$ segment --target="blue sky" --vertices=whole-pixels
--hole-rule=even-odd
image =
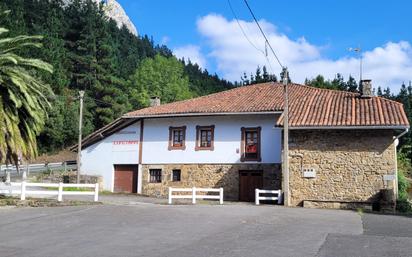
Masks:
[[[302,1],[296,0],[280,1],[248,0],[251,6],[284,65],[288,66],[293,80],[300,83],[307,77],[313,77],[320,73],[331,79],[338,71],[346,77],[350,74],[359,78],[358,63],[356,54],[348,52],[348,48],[360,45],[363,51],[364,63],[364,76],[372,79],[375,85],[388,86],[396,90],[402,82],[412,79],[412,1],[356,1],[320,0]],[[243,72],[252,73],[257,65],[271,66],[274,73],[279,74],[280,68],[273,60],[273,56],[269,55],[269,65],[264,55],[253,47],[243,35],[231,12],[227,0],[190,1],[186,0],[175,1],[143,0],[118,0],[137,28],[140,34],[149,34],[158,43],[164,43],[173,50],[178,57],[185,57],[197,62],[204,68],[230,80],[238,80]],[[264,42],[252,20],[243,0],[230,0],[243,28],[251,41],[262,51],[265,47]]]

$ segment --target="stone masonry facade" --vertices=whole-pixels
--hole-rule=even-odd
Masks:
[[[215,188],[223,187],[224,191],[224,198],[227,200],[239,200],[239,171],[245,170],[258,171],[263,171],[263,185],[264,189],[281,189],[281,170],[279,164],[169,164],[149,165],[147,164],[142,166],[142,194],[157,197],[167,197],[168,193],[168,187],[190,188],[192,187]],[[149,169],[162,169],[162,179],[161,183],[149,183]],[[172,182],[172,172],[175,168],[181,170],[181,181],[177,182]]]
[[[290,165],[290,183],[291,205],[302,206],[304,201],[313,202],[358,203],[362,202],[370,204],[379,201],[381,189],[393,188],[395,181],[384,182],[383,175],[395,175],[396,165],[396,150],[392,131],[384,130],[298,130],[291,130],[289,147]],[[302,168],[314,168],[316,172],[316,178],[304,178]]]

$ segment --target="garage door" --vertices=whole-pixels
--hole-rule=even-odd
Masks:
[[[262,171],[240,171],[239,174],[239,200],[242,201],[251,202],[255,201],[255,191],[256,187],[261,189],[263,184],[263,180]]]
[[[114,171],[115,169],[114,178],[114,192],[135,193],[137,192],[137,181],[138,165],[114,165]]]

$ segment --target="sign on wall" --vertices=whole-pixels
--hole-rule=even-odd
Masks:
[[[136,141],[137,135],[137,131],[136,131],[128,129],[127,130],[123,130],[118,132],[113,136],[112,141],[112,151],[115,152],[123,152],[138,151],[138,145],[139,141],[137,139]]]

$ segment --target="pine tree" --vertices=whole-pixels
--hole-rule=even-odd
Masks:
[[[377,92],[377,96],[382,97],[383,95],[382,88],[379,86],[378,85]]]
[[[350,92],[359,92],[358,89],[358,85],[355,79],[350,75],[346,83],[346,90]]]

